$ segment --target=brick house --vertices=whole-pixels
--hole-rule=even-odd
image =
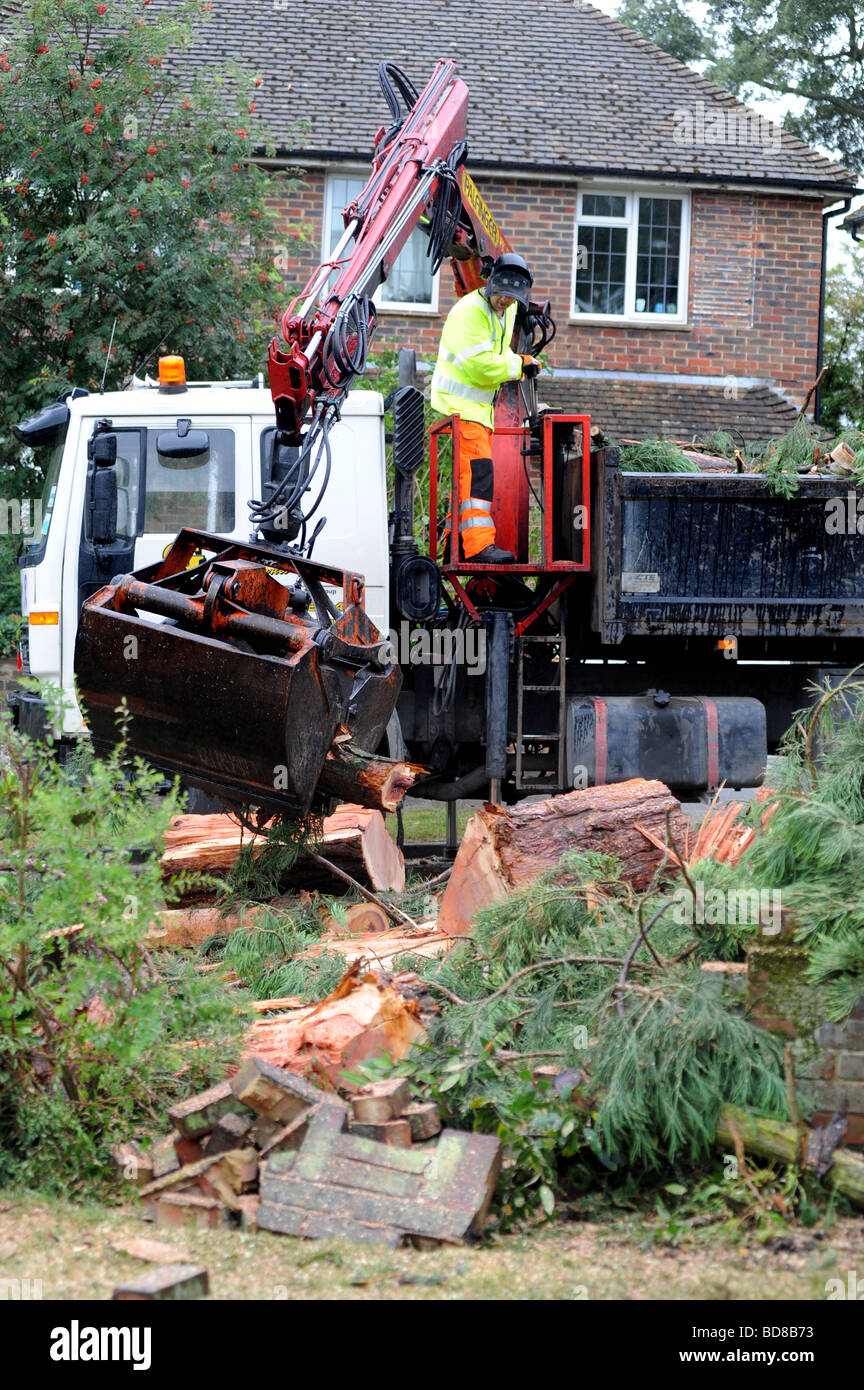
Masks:
[[[494,0],[463,14],[444,0],[376,0],[368,6],[346,7],[331,0],[275,0],[267,5],[218,0],[191,59],[216,66],[229,54],[263,75],[258,113],[279,144],[273,170],[273,201],[285,222],[306,224],[307,242],[287,241],[278,261],[288,280],[301,283],[341,232],[341,209],[366,180],[374,133],[390,119],[375,77],[381,57],[396,61],[421,88],[439,56],[453,57],[470,90],[468,168],[515,250],[526,256],[535,274],[535,298],[550,298],[559,333],[548,354],[555,376],[541,379],[543,400],[588,412],[608,433],[625,437],[660,432],[683,438],[708,428],[737,424],[749,441],[787,429],[820,366],[826,216],[848,211],[855,177],[583,0],[556,0],[520,13]],[[432,363],[453,293],[447,266],[433,282],[418,231],[380,292],[378,343],[415,347],[421,360]],[[298,164],[305,172],[299,191],[279,190],[282,171]]]

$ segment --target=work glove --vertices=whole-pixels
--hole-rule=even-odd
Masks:
[[[523,366],[522,373],[523,377],[536,377],[540,370],[542,365],[539,361],[530,354],[521,354]]]

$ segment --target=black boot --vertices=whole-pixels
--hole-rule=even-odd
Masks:
[[[499,565],[515,564],[515,555],[509,551],[500,548],[492,543],[479,552],[469,557],[468,563]]]

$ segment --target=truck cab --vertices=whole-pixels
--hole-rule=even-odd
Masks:
[[[241,540],[249,539],[248,500],[261,496],[269,474],[275,430],[271,397],[260,379],[243,383],[192,383],[187,387],[166,387],[155,380],[135,381],[129,390],[99,394],[70,393],[19,426],[18,434],[45,466],[45,482],[32,538],[19,559],[22,593],[21,673],[60,688],[66,698],[59,737],[75,737],[85,726],[75,694],[73,664],[80,604],[115,577],[158,561],[183,525]],[[316,561],[346,565],[366,576],[366,608],[376,627],[387,630],[389,606],[386,469],[382,396],[376,391],[354,391],[348,396],[333,434],[332,473],[320,511],[327,519],[313,549]],[[25,732],[37,733],[44,727],[45,709],[37,696],[21,693],[15,697],[16,721]],[[199,431],[207,436],[206,453],[184,458],[166,442]],[[311,480],[314,498],[324,478]]]

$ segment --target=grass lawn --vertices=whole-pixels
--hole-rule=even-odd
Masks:
[[[431,842],[444,843],[446,839],[446,805],[442,803],[434,805],[429,803],[421,804],[412,803],[409,799],[403,811],[403,819],[406,842]],[[475,807],[461,803],[457,813],[458,835],[460,839],[468,822],[474,813]],[[388,815],[385,820],[391,836],[395,839],[397,834],[397,821],[395,815]]]
[[[560,1219],[524,1234],[504,1236],[483,1247],[445,1247],[426,1252],[349,1245],[342,1242],[309,1242],[262,1232],[157,1230],[131,1206],[82,1205],[7,1190],[0,1192],[0,1276],[42,1281],[43,1299],[108,1299],[116,1282],[146,1271],[146,1262],[114,1249],[113,1244],[144,1237],[172,1245],[180,1260],[208,1268],[212,1299],[474,1300],[479,1299],[824,1300],[826,1280],[855,1269],[864,1283],[864,1221],[847,1217],[839,1218],[827,1233],[797,1230],[765,1246],[752,1233],[732,1239],[725,1233],[700,1230],[671,1246],[649,1218],[628,1216],[603,1222]]]

